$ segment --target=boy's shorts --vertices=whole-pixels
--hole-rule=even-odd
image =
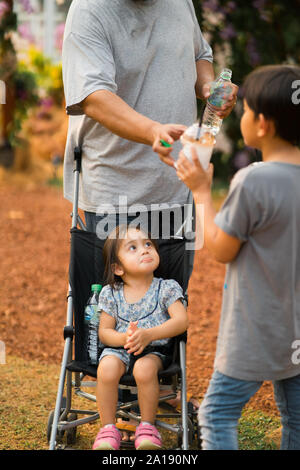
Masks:
[[[102,352],[99,359],[99,363],[105,356],[115,356],[119,358],[125,365],[126,369],[126,374],[131,375],[133,370],[134,365],[137,360],[149,354],[153,354],[158,356],[162,360],[163,369],[165,369],[171,364],[172,360],[172,355],[169,347],[163,347],[147,346],[141,354],[134,356],[133,354],[129,354],[124,348],[112,348],[106,347]]]

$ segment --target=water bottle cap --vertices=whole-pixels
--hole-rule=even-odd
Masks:
[[[230,69],[224,68],[226,69],[223,69],[220,75],[220,77],[226,80],[231,80],[232,76],[232,71]]]
[[[102,288],[102,285],[98,284],[94,284],[91,286],[91,290],[94,292],[95,291],[100,292]]]

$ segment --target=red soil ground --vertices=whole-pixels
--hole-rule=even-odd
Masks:
[[[46,364],[53,363],[60,364],[63,350],[63,329],[66,317],[66,299],[68,284],[69,246],[69,236],[71,204],[62,198],[62,191],[44,186],[34,186],[28,189],[5,185],[0,188],[0,257],[1,261],[0,284],[0,339],[6,343],[6,353],[30,360],[34,359]],[[224,271],[224,266],[214,261],[206,250],[201,250],[196,254],[194,271],[191,279],[189,291],[189,313],[190,323],[187,352],[187,365],[188,391],[201,400],[208,385],[212,372],[220,312]],[[266,382],[248,405],[252,408],[262,410],[270,414],[277,414],[271,384]]]

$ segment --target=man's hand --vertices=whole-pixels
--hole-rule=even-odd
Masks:
[[[239,88],[238,86],[232,83],[231,85],[232,89],[231,93],[228,97],[226,103],[220,108],[212,106],[215,110],[218,116],[222,119],[223,119],[229,116],[229,115],[232,111],[237,101],[237,96]],[[205,83],[202,88],[202,94],[205,99],[208,99],[210,95],[210,88],[211,84],[209,83]]]
[[[166,164],[173,167],[175,162],[171,155],[172,150],[173,150],[172,146],[173,142],[178,140],[185,130],[186,130],[187,126],[175,124],[160,124],[158,123],[153,126],[153,143],[152,147],[155,152],[159,154],[159,158]],[[171,146],[166,148],[161,142],[162,140]]]

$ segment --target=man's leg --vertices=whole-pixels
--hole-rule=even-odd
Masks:
[[[274,382],[274,392],[276,403],[281,415],[282,430],[281,449],[284,450],[300,450],[300,374],[294,377]]]
[[[238,450],[237,428],[238,422],[241,415],[242,410],[245,405],[261,386],[262,382],[238,380],[224,375],[215,370],[211,379],[208,389],[199,409],[198,415],[202,441],[202,448],[205,450]]]

